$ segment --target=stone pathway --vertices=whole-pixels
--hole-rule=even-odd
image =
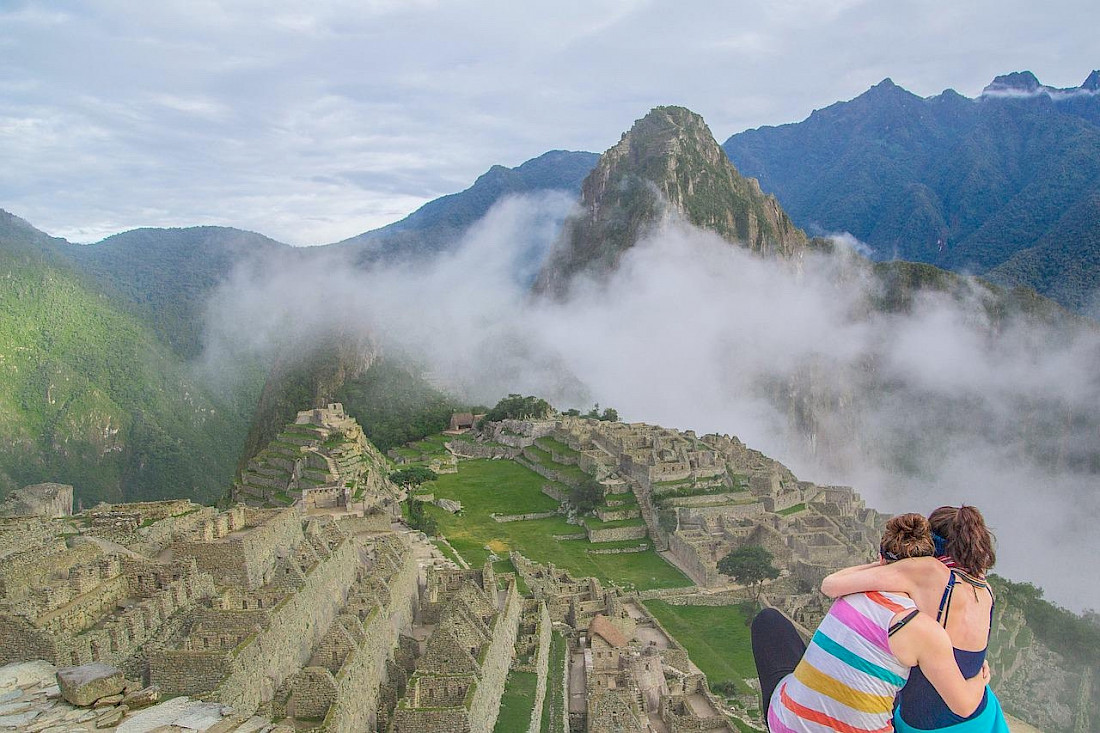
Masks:
[[[114,731],[121,733],[200,733],[290,733],[286,726],[274,726],[265,718],[235,716],[231,708],[218,703],[196,701],[186,697],[178,697],[141,710],[129,711],[125,706],[75,707],[64,700],[56,680],[57,667],[40,660],[0,666],[0,731],[19,731],[23,733],[84,733],[88,731]]]

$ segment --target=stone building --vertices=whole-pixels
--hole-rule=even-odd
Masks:
[[[472,570],[432,567],[429,571],[420,613],[432,628],[423,645],[420,657],[393,714],[392,733],[489,733],[495,724],[507,676],[513,659],[523,604],[514,579],[509,578],[499,585],[490,562],[481,569]]]
[[[690,660],[685,650],[660,625],[637,598],[616,589],[604,590],[596,579],[575,580],[553,566],[535,563],[513,551],[510,560],[535,597],[545,602],[558,627],[566,632],[569,640],[566,669],[569,730],[588,733],[709,730],[732,731],[717,699],[710,692],[704,675]]]
[[[32,516],[0,517],[0,664],[42,659],[62,667],[101,661],[121,667],[129,678],[157,685],[165,696],[184,694],[225,702],[241,715],[263,712],[325,731],[385,730],[403,680],[395,680],[395,660],[401,655],[401,633],[410,628],[419,602],[420,564],[405,534],[391,530],[388,516],[313,516],[299,505],[281,509],[262,509],[238,505],[222,512],[183,501],[100,506],[71,517],[50,520]]]

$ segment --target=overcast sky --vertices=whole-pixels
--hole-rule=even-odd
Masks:
[[[886,77],[924,97],[951,88],[973,97],[997,74],[1030,68],[1046,85],[1078,86],[1100,62],[1096,38],[1100,7],[1094,0],[950,0],[696,0],[556,0],[552,3],[472,0],[231,0],[96,0],[36,2],[0,0],[0,206],[52,234],[83,242],[139,226],[227,225],[253,230],[295,245],[333,242],[398,220],[426,201],[467,187],[492,164],[513,166],[551,149],[603,151],[652,106],[678,103],[703,114],[719,141],[748,128],[802,120],[815,108],[856,96]]]

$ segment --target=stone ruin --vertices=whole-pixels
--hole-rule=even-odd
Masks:
[[[403,497],[389,480],[386,459],[367,439],[360,425],[345,413],[341,403],[332,403],[324,407],[299,412],[294,422],[289,425],[259,453],[251,459],[231,490],[236,502],[260,506],[286,506],[299,502],[308,509],[353,509],[360,512],[397,511],[397,502]]]
[[[622,732],[733,731],[720,703],[709,690],[705,676],[690,660],[684,648],[668,634],[637,598],[618,589],[605,590],[595,578],[575,579],[555,566],[535,563],[513,551],[510,560],[537,600],[546,605],[548,617],[567,635],[566,690],[569,730],[593,733]]]
[[[62,668],[98,663],[119,668],[129,679],[155,688],[166,697],[183,695],[220,702],[243,720],[256,712],[327,731],[374,730],[379,720],[388,719],[397,698],[392,674],[402,632],[411,628],[419,603],[420,564],[414,532],[392,531],[388,515],[311,516],[302,506],[264,509],[239,505],[222,512],[183,501],[106,505],[63,519],[0,517],[0,665],[37,659]]]
[[[421,600],[419,619],[420,638],[415,641],[417,658],[394,711],[391,730],[395,733],[447,733],[451,731],[490,733],[496,721],[500,700],[514,656],[523,604],[514,579],[505,579],[499,584],[490,561],[482,569],[430,568]]]
[[[800,480],[786,467],[728,435],[702,435],[639,423],[630,424],[575,417],[561,417],[555,420],[507,420],[482,427],[481,443],[505,447],[511,457],[549,479],[544,491],[560,500],[566,498],[555,485],[577,481],[537,460],[531,452],[546,437],[567,447],[550,453],[554,465],[574,465],[603,484],[606,499],[596,512],[601,523],[641,516],[645,524],[587,531],[591,541],[648,539],[699,586],[719,589],[732,581],[717,571],[717,561],[742,545],[764,545],[774,556],[776,564],[798,582],[787,593],[792,603],[800,603],[793,596],[813,590],[827,573],[862,559],[872,559],[886,517],[865,506],[862,498],[849,487],[823,486]],[[633,493],[636,503],[618,497]],[[473,453],[467,444],[459,449]]]
[[[391,524],[389,514],[318,513],[301,500],[289,508],[265,508],[237,505],[223,511],[182,500],[99,506],[71,517],[0,516],[0,666],[36,659],[53,670],[103,665],[167,698],[182,696],[217,702],[239,724],[258,713],[285,726],[323,731],[492,731],[507,676],[519,650],[533,669],[538,648],[545,666],[550,624],[538,622],[538,607],[520,597],[512,575],[496,577],[490,562],[477,571],[448,567],[421,535]],[[121,722],[126,711],[113,708],[90,721]]]

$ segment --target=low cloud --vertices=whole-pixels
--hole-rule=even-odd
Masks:
[[[870,313],[866,306],[877,286],[849,255],[811,256],[799,263],[760,259],[707,233],[673,222],[635,245],[607,282],[580,282],[564,303],[531,298],[530,283],[573,203],[564,195],[506,199],[474,226],[452,252],[428,264],[358,271],[335,259],[306,258],[283,270],[239,271],[213,302],[208,334],[212,360],[231,349],[248,350],[322,331],[337,313],[363,325],[388,350],[413,354],[442,382],[474,402],[491,403],[507,392],[538,394],[560,407],[613,406],[624,419],[706,432],[730,433],[786,464],[807,481],[851,484],[875,507],[891,512],[928,511],[941,504],[973,503],[981,508],[999,538],[1000,573],[1039,584],[1056,601],[1073,608],[1100,607],[1100,591],[1063,570],[1066,557],[1100,555],[1096,448],[1100,379],[1091,367],[1100,355],[1100,339],[1094,331],[1053,334],[1027,322],[990,323],[981,304],[987,293],[977,285],[965,296],[921,295],[907,315]]]

